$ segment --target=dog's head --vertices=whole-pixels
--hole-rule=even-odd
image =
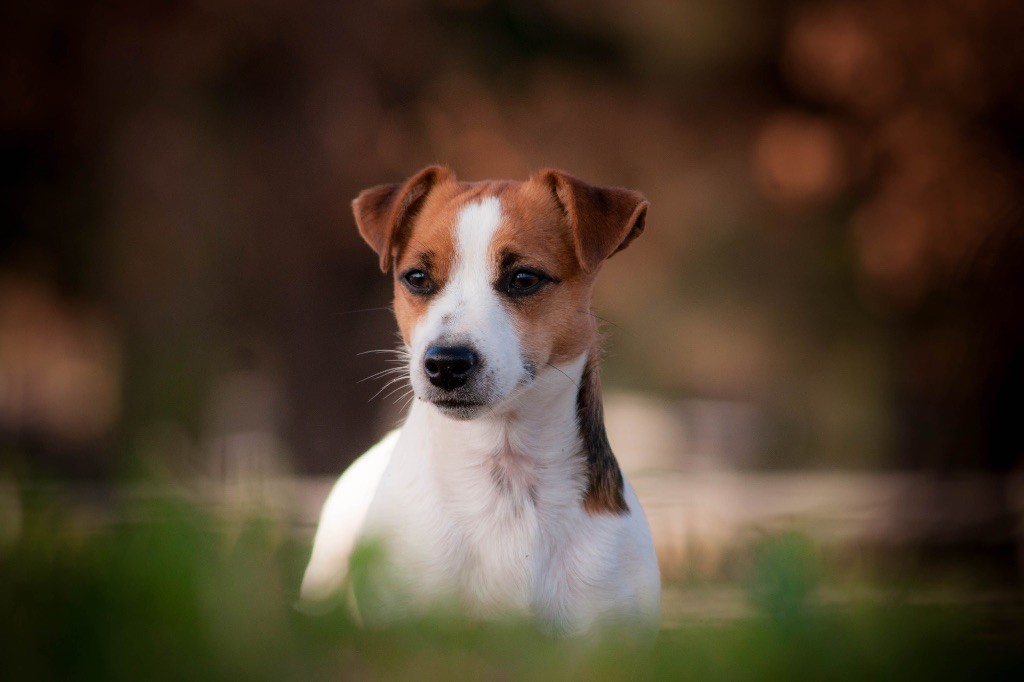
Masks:
[[[453,174],[443,167],[431,165],[404,182],[374,187],[363,191],[352,204],[359,231],[379,256],[382,271],[393,270],[395,286],[394,308],[404,342],[410,353],[410,377],[415,394],[452,418],[471,419],[485,410],[496,411],[513,395],[521,394],[546,367],[576,358],[592,346],[597,329],[590,308],[592,284],[603,260],[625,247],[643,231],[648,203],[639,193],[624,189],[593,186],[565,173],[546,169],[525,182],[457,182]]]

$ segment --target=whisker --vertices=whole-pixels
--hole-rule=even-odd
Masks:
[[[400,401],[408,399],[413,391],[414,390],[410,387],[406,392],[399,395],[393,402],[393,404],[398,404]]]
[[[400,376],[392,379],[384,384],[367,402],[370,402],[377,398],[382,393],[391,386],[400,381],[407,379],[408,378],[404,376]]]
[[[390,391],[384,396],[383,396],[382,400],[385,400],[393,395],[397,392],[403,390],[404,386],[400,385]]]
[[[377,307],[358,309],[346,311],[331,313],[332,316],[342,316],[359,313],[379,311],[386,311],[393,312],[393,309],[389,306],[385,307]]]
[[[410,355],[409,351],[402,349],[373,349],[359,352],[355,355],[360,356],[370,354],[393,354],[406,357]]]
[[[403,411],[408,408],[411,403],[415,398],[415,391],[413,390],[408,393],[405,403],[399,408]]]
[[[555,365],[550,362],[546,362],[547,366],[551,367],[560,373],[574,385],[575,385],[578,391],[581,388],[579,383],[574,380],[567,374],[562,370]]]
[[[404,363],[400,364],[396,364],[395,366],[391,366],[383,368],[378,374],[391,372],[400,371],[404,370],[407,365]]]
[[[355,383],[363,383],[363,382],[375,379],[380,378],[389,374],[404,372],[406,367],[402,366],[397,366],[395,367],[390,367],[370,375],[359,380]]]
[[[620,325],[617,324],[603,317],[598,315],[591,310],[579,309],[578,312],[590,315],[596,319],[600,321],[610,325],[618,329],[621,329]]]

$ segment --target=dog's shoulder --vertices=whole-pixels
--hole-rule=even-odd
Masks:
[[[360,536],[368,509],[398,441],[399,433],[397,429],[392,431],[350,465],[334,485],[324,504],[315,537],[313,551],[301,585],[301,600],[308,602],[322,601],[334,594],[346,578],[351,553]]]

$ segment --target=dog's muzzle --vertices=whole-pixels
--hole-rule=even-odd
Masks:
[[[428,348],[424,356],[424,371],[431,384],[446,391],[451,391],[464,386],[480,366],[479,358],[472,349],[462,346],[451,347],[433,346]]]

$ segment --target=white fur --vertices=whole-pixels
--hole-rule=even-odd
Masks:
[[[494,408],[471,420],[450,419],[427,401],[416,399],[403,426],[357,460],[341,478],[326,503],[301,591],[304,600],[322,599],[344,583],[350,551],[359,536],[382,540],[387,559],[383,577],[393,598],[379,607],[391,615],[452,602],[472,615],[520,614],[535,618],[545,631],[562,634],[585,632],[601,624],[624,620],[654,628],[658,620],[660,580],[648,525],[632,488],[625,482],[626,514],[587,514],[581,506],[586,474],[576,410],[578,387],[588,358],[584,354],[562,367],[542,367],[532,382],[525,374],[514,324],[495,293],[489,246],[501,218],[499,201],[494,198],[471,204],[460,213],[457,226],[457,260],[452,277],[413,333],[411,372],[414,389],[421,395],[423,351],[443,338],[471,344],[482,353]]]
[[[394,430],[349,466],[333,487],[324,504],[314,541],[314,548],[302,582],[301,593],[305,601],[320,601],[328,598],[340,588],[346,578],[349,558],[362,531],[367,511],[399,437],[399,430]]]

